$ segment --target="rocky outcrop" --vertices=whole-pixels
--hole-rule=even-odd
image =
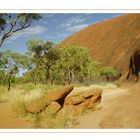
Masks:
[[[74,115],[79,115],[83,109],[86,109],[95,110],[96,105],[101,101],[102,90],[97,89],[91,90],[86,91],[74,94],[75,95],[70,95],[71,91],[73,90],[73,86],[65,86],[60,88],[59,88],[53,91],[52,91],[43,97],[32,102],[26,106],[26,111],[30,113],[41,113],[42,111],[47,115],[51,115],[53,116],[57,114],[60,114],[65,111],[63,110],[71,111],[71,114]]]
[[[65,87],[61,87],[55,90],[50,92],[46,95],[30,103],[26,106],[26,111],[32,113],[38,113],[44,110],[51,102],[56,101],[60,104],[62,105],[66,96],[73,90],[73,86],[63,86]]]
[[[88,110],[95,110],[97,104],[101,102],[102,90],[96,89],[98,90],[92,90],[86,91],[79,93],[78,93],[75,95],[70,96],[66,98],[64,104],[64,108],[66,108],[70,110],[71,110],[73,115],[77,115],[81,113],[81,109]]]

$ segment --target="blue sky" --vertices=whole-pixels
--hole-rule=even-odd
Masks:
[[[82,13],[79,14],[77,13],[70,14],[66,13],[64,14],[60,13],[54,14],[56,13],[45,13],[47,14],[42,14],[42,19],[39,21],[33,23],[32,26],[15,34],[6,40],[0,49],[0,51],[3,51],[9,49],[17,52],[22,53],[26,52],[27,50],[26,44],[27,40],[33,39],[37,39],[53,41],[53,42],[58,43],[60,42],[67,37],[72,34],[92,24],[111,18],[117,16],[122,15],[118,13],[113,14],[109,13],[99,14],[92,14],[86,13],[88,14]]]

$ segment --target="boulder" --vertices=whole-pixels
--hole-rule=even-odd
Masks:
[[[76,105],[80,104],[84,102],[88,102],[91,101],[92,98],[92,102],[95,102],[99,99],[101,99],[102,90],[98,89],[94,89],[96,90],[91,90],[78,93],[75,94],[77,95],[72,95],[68,97],[65,98],[65,102],[64,105]],[[84,103],[87,104],[89,103]]]
[[[79,105],[74,106],[76,105],[66,105],[60,110],[59,111],[56,115],[58,116],[62,116],[62,113],[64,115],[68,115],[72,117],[75,116],[81,115],[83,110],[83,108]]]
[[[26,105],[26,111],[30,113],[38,113],[45,109],[49,104],[50,102],[43,97],[38,99],[34,101],[33,101],[30,103]]]
[[[101,100],[102,90],[98,89],[94,89],[92,90],[84,91],[77,93],[74,94],[66,97],[64,103],[63,108],[56,114],[59,115],[66,114],[66,116],[69,112],[72,116],[76,116],[81,115],[87,110],[89,110],[93,111],[97,108],[96,107]]]
[[[91,102],[96,103],[94,102],[101,101],[101,93],[97,93],[91,98]]]
[[[80,105],[87,109],[90,109],[90,105],[91,107],[90,103],[91,105],[90,101],[91,103],[91,99],[89,99],[87,100]]]
[[[69,97],[65,99],[65,104],[68,105],[77,105],[85,101],[85,98],[83,96],[79,94],[80,95],[76,95],[70,96]]]
[[[86,99],[88,99],[92,97],[94,93],[91,91],[86,91],[88,92],[85,92],[81,95]]]
[[[46,108],[45,110],[45,114],[48,115],[54,115],[61,109],[61,105],[59,103],[55,102],[51,102]]]
[[[97,104],[101,102],[101,92],[97,93],[94,95],[89,99],[88,99],[83,103],[82,104],[83,107],[87,109],[91,109],[96,107]]]
[[[74,95],[69,96],[65,98],[64,108],[65,107],[67,107],[70,111],[71,109],[71,112],[74,116],[80,114],[84,108],[85,109],[95,110],[96,107],[98,103],[100,103],[101,100],[102,90],[98,89],[93,89],[95,90],[90,90],[78,93],[77,93]]]
[[[91,98],[91,97],[96,95],[94,94],[101,94],[102,92],[102,90],[98,89],[93,89],[95,90],[91,89],[93,90],[89,90],[82,93],[82,96],[86,99]]]
[[[33,101],[26,106],[26,111],[30,113],[38,113],[44,110],[45,110],[45,109],[51,102],[56,101],[61,104],[65,103],[64,102],[65,97],[73,90],[73,86],[64,86],[62,87],[50,92],[46,95],[34,101]]]
[[[48,100],[52,101],[56,101],[60,102],[60,103],[64,101],[65,97],[73,90],[73,86],[65,86],[61,87],[56,90],[50,92],[46,97]]]

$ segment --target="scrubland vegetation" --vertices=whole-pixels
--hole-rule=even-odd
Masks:
[[[62,114],[55,117],[53,117],[51,113],[47,115],[43,112],[39,114],[31,114],[26,112],[26,105],[32,101],[39,98],[44,96],[51,90],[63,85],[73,85],[76,87],[83,87],[83,90],[86,86],[95,85],[89,88],[101,87],[106,87],[105,83],[110,81],[114,81],[117,77],[118,73],[115,69],[111,67],[107,67],[103,66],[100,62],[96,62],[91,58],[89,50],[85,48],[72,43],[65,45],[60,44],[56,44],[50,41],[46,41],[34,39],[35,40],[28,40],[26,44],[27,44],[27,52],[22,54],[9,50],[0,52],[0,102],[8,102],[11,104],[12,108],[17,115],[25,118],[33,123],[35,127],[48,128],[63,128],[72,127],[77,123],[75,119],[68,110],[64,110]],[[37,21],[42,17],[38,14],[17,14],[12,18],[11,14],[0,14],[0,30],[2,34],[0,38],[0,46],[2,46],[3,42],[8,38],[14,34],[14,33],[29,27],[33,21]],[[5,29],[8,25],[9,23],[10,29],[9,31],[5,31]],[[81,110],[81,115],[85,112],[82,108]],[[107,86],[113,86],[112,85]]]
[[[28,83],[32,83],[36,86],[38,84],[58,85],[77,84],[87,84],[96,83],[102,81],[116,80],[115,79],[118,74],[116,70],[110,67],[104,67],[98,62],[93,61],[89,54],[88,50],[79,46],[72,44],[64,46],[57,46],[55,45],[51,42],[44,42],[40,40],[31,40],[27,42],[28,50],[29,51],[25,54],[20,54],[10,51],[0,52],[0,69],[1,67],[0,73],[1,71],[0,76],[1,78],[0,83],[4,85],[8,85],[8,89],[9,91],[11,87],[11,83],[15,84]],[[23,74],[22,76],[18,76],[18,74],[21,74],[21,70],[25,72]]]
[[[38,128],[69,128],[73,127],[78,123],[76,119],[77,116],[72,116],[71,111],[65,109],[60,115],[54,116],[51,113],[51,112],[46,115],[44,111],[42,113],[38,114],[32,114],[27,112],[26,109],[26,105],[32,101],[40,98],[47,94],[50,91],[59,87],[60,86],[48,85],[37,84],[36,87],[33,83],[29,83],[27,84],[17,84],[12,85],[11,89],[12,90],[8,91],[6,86],[1,85],[0,88],[0,93],[1,91],[0,98],[0,103],[5,102],[9,102],[11,106],[17,117],[21,117],[24,118],[32,123],[33,127]],[[102,82],[102,84],[87,86],[80,86],[80,85],[75,88],[74,92],[80,91],[84,91],[88,89],[101,88],[112,88],[116,87],[115,84],[109,83],[103,84]],[[86,113],[88,111],[83,109],[85,108],[81,108],[80,114],[78,115],[82,115]]]
[[[77,123],[75,117],[72,116],[68,110],[62,111],[64,112],[54,118],[51,114],[47,115],[43,112],[39,114],[33,114],[27,113],[26,109],[26,105],[32,101],[42,97],[47,94],[50,90],[63,85],[75,85],[75,87],[86,86],[93,84],[95,84],[98,86],[92,86],[98,88],[104,86],[104,83],[108,82],[115,79],[117,75],[117,71],[110,67],[104,67],[99,63],[92,60],[87,49],[81,47],[74,44],[63,46],[56,45],[51,42],[46,42],[39,40],[31,40],[27,42],[28,50],[27,54],[20,54],[10,51],[0,52],[0,65],[1,71],[0,78],[1,76],[0,85],[1,83],[0,89],[1,93],[0,97],[0,101],[3,102],[8,101],[11,105],[14,112],[19,116],[25,118],[33,123],[34,127],[47,128],[68,128],[72,127]],[[22,75],[20,74],[21,70],[25,72]],[[84,110],[81,109],[81,115],[83,114]]]

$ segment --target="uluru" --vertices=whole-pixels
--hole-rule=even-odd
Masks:
[[[62,41],[62,44],[65,44],[74,43],[81,46],[85,47],[89,49],[94,60],[98,61],[102,64],[106,66],[111,66],[115,68],[119,71],[120,75],[125,75],[125,77],[129,78],[130,74],[137,76],[140,70],[140,18],[140,14],[123,14],[123,15],[115,17],[111,19],[108,19],[98,23],[93,24],[73,34],[67,38]]]

